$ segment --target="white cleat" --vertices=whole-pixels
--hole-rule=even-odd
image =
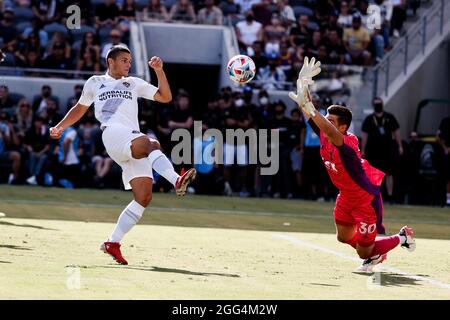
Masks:
[[[399,236],[403,237],[406,239],[405,243],[401,244],[401,247],[406,248],[409,252],[413,252],[416,248],[416,245],[415,240],[413,234],[413,229],[407,226],[405,226],[400,229]]]
[[[358,267],[355,271],[355,272],[364,273],[373,273],[373,268],[387,259],[387,254],[380,254],[382,255],[377,255],[370,258],[364,260],[361,266]]]

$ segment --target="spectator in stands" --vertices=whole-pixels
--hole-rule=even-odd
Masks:
[[[337,31],[335,30],[330,30],[325,40],[325,44],[328,58],[327,59],[329,64],[335,65],[340,64],[344,64],[345,60],[345,55],[346,51],[339,36]]]
[[[292,123],[290,119],[285,116],[286,106],[282,101],[279,101],[274,104],[274,111],[275,115],[272,120],[270,125],[272,130],[277,130],[279,135],[279,170],[272,178],[272,193],[275,198],[292,198],[291,177],[291,170],[290,156],[291,152],[290,135],[292,128]]]
[[[23,62],[23,67],[26,68],[34,68],[36,69],[43,68],[42,60],[40,59],[38,54],[36,51],[32,50],[27,53],[25,62]],[[41,77],[44,75],[40,72],[32,71],[26,71],[24,74],[29,77]]]
[[[345,28],[343,29],[352,27],[352,19],[353,21],[352,15],[350,11],[349,2],[347,1],[342,1],[340,7],[340,12],[337,23],[340,27]]]
[[[106,56],[108,52],[111,47],[117,45],[126,46],[126,44],[122,43],[121,40],[121,34],[119,30],[115,29],[112,29],[109,35],[110,41],[111,42],[105,43],[101,52],[101,58],[100,62],[105,69],[107,68],[106,63]]]
[[[97,30],[103,29],[110,30],[116,28],[119,21],[119,16],[120,14],[119,7],[116,5],[115,0],[104,0],[104,2],[98,5],[95,10],[95,25]]]
[[[71,64],[69,60],[65,56],[65,52],[66,46],[65,48],[64,44],[58,43],[60,44],[56,44],[52,47],[50,55],[47,56],[44,61],[43,64],[45,68],[58,70],[62,71],[66,71],[71,69]],[[67,75],[64,73],[57,73],[53,74],[50,74],[54,77],[64,77]]]
[[[263,53],[262,45],[262,41],[255,41],[252,46],[248,53],[251,57],[258,69],[266,67],[268,64],[268,60],[267,56]]]
[[[59,101],[57,97],[52,95],[52,90],[50,86],[48,85],[43,85],[41,89],[41,95],[35,96],[32,103],[33,111],[34,113],[38,114],[47,107],[47,99],[51,98],[52,100]]]
[[[240,8],[238,4],[237,4],[235,0],[225,0],[220,3],[219,7],[222,11],[224,17],[226,17],[230,18],[233,25],[240,19]]]
[[[177,1],[171,8],[169,14],[169,19],[172,20],[176,20],[194,23],[196,23],[197,19],[195,12],[194,7],[190,1],[188,0],[177,0]]]
[[[205,130],[209,128],[213,128],[216,129],[220,128],[221,122],[221,116],[220,111],[218,108],[218,104],[215,98],[213,98],[208,101],[206,110],[203,114],[202,119],[203,129]]]
[[[11,99],[8,86],[4,85],[0,85],[0,112],[11,112],[15,105],[14,101]]]
[[[291,74],[293,61],[293,55],[288,46],[286,42],[282,42],[280,45],[280,68],[284,71],[286,76],[286,80],[293,78],[295,75]]]
[[[62,6],[62,2],[55,0],[32,0],[32,7],[33,15],[38,18],[41,25],[46,25],[55,22],[60,22],[62,15],[63,10]]]
[[[280,90],[284,89],[286,78],[286,76],[281,66],[280,65],[280,61],[278,55],[271,55],[269,58],[269,65],[264,68],[259,68],[259,71],[257,75],[257,79],[260,83],[261,87],[265,90]]]
[[[119,22],[117,27],[121,31],[124,36],[124,42],[129,43],[130,22],[135,21],[136,14],[138,11],[138,7],[134,0],[124,0],[124,4],[120,7],[118,20]]]
[[[46,123],[49,127],[55,126],[63,117],[59,110],[58,104],[57,101],[51,98],[47,98],[49,99],[46,99],[46,106],[41,112],[37,113],[40,117],[44,118],[44,119]]]
[[[26,56],[29,51],[35,51],[38,55],[38,59],[43,58],[45,53],[46,49],[40,42],[40,40],[39,35],[33,32],[31,33],[30,33],[27,39],[25,39],[21,53],[22,53]]]
[[[59,164],[54,173],[55,178],[54,181],[57,185],[62,186],[68,188],[78,185],[79,178],[80,174],[80,161],[78,156],[78,152],[79,138],[77,132],[73,127],[68,127],[63,133],[61,137],[58,141],[58,146],[55,150],[57,154]]]
[[[235,28],[236,32],[237,39],[241,46],[245,51],[252,46],[255,41],[263,41],[263,28],[262,24],[254,20],[253,11],[249,10],[246,14],[245,20],[237,23]]]
[[[206,0],[205,3],[205,7],[199,10],[198,15],[198,23],[202,24],[215,25],[222,25],[223,23],[223,15],[221,9],[216,6],[215,7],[214,0]]]
[[[404,22],[406,21],[407,15],[407,0],[390,0],[393,6],[392,20],[392,24],[393,36],[397,38],[400,36],[400,32],[402,31]]]
[[[450,115],[441,120],[437,133],[437,139],[438,143],[442,146],[445,156],[445,169],[446,191],[446,206],[450,208]]]
[[[31,21],[31,26],[26,28],[23,32],[21,36],[22,39],[27,39],[30,35],[32,33],[37,34],[39,38],[39,42],[42,47],[46,47],[49,41],[49,37],[48,33],[44,30],[43,30],[39,19],[35,17],[33,17]]]
[[[296,20],[295,15],[293,9],[289,4],[289,0],[278,0],[276,3],[278,11],[279,12],[281,21],[284,26],[290,26],[294,24],[295,24]]]
[[[250,10],[251,10],[253,5],[261,2],[261,0],[235,0],[235,2],[240,8],[240,10],[241,14],[245,14]]]
[[[15,116],[13,122],[17,130],[17,134],[20,138],[24,138],[26,133],[31,127],[33,118],[33,114],[30,102],[25,98],[24,98],[19,101],[19,102],[16,108]]]
[[[16,144],[17,144],[13,124],[8,120],[10,119],[7,113],[0,111],[0,163],[9,165],[10,163],[12,166],[12,172],[9,176],[8,181],[9,184],[18,184],[19,180],[19,176],[21,163],[21,156],[19,152],[12,150]]]
[[[339,38],[342,38],[343,33],[343,29],[338,23],[338,19],[339,15],[337,11],[333,9],[329,16],[328,23],[326,27],[323,31],[324,32],[323,35],[325,36],[331,31],[336,31],[338,34]]]
[[[50,148],[50,139],[48,131],[43,118],[38,116],[34,118],[33,123],[31,127],[26,133],[24,141],[24,145],[25,149],[28,153],[28,162],[29,176],[26,182],[32,185],[37,185],[41,177],[41,171],[46,161],[48,156],[47,154]]]
[[[309,19],[308,15],[300,15],[298,19],[298,26],[291,28],[290,33],[290,38],[291,46],[295,47],[298,46],[304,46],[310,38],[312,34],[313,30],[312,31],[309,27]]]
[[[169,14],[167,8],[163,5],[162,5],[160,0],[150,0],[147,5],[143,10],[142,14],[144,22],[145,21],[168,21],[169,19]]]
[[[381,33],[384,39],[385,47],[386,48],[390,48],[390,41],[391,23],[392,19],[393,7],[391,0],[375,0],[375,3],[380,7],[381,21]]]
[[[101,56],[100,55],[100,45],[98,39],[94,33],[92,32],[88,32],[84,34],[83,39],[77,53],[77,60],[80,60],[84,55],[88,49],[93,49],[98,60],[100,61]]]
[[[289,138],[291,150],[290,154],[291,166],[292,171],[295,176],[295,182],[293,190],[293,195],[297,197],[300,196],[302,185],[303,187],[302,168],[302,164],[304,151],[303,147],[306,130],[306,125],[302,113],[299,109],[295,108],[291,110],[291,126],[289,134]]]
[[[322,38],[322,34],[320,30],[316,30],[312,33],[312,37],[307,41],[306,50],[306,56],[311,57],[315,57],[317,60],[319,53],[319,48],[323,43]]]
[[[286,37],[286,28],[281,24],[281,20],[279,19],[279,15],[273,12],[272,17],[270,24],[266,25],[263,32],[263,37],[265,44],[265,55],[269,55],[273,53],[278,54],[280,53],[280,44],[284,37]]]
[[[343,39],[344,45],[347,51],[346,58],[346,62],[349,64],[365,65],[369,65],[371,60],[371,54],[367,50],[370,40],[370,36],[368,30],[362,27],[361,16],[358,14],[354,14],[352,22],[352,28],[347,28],[344,32]]]
[[[77,71],[89,72],[88,74],[84,74],[78,77],[88,80],[87,79],[94,73],[96,73],[100,72],[100,64],[97,58],[96,52],[94,48],[90,48],[86,49],[83,57],[79,60],[78,59],[77,67]]]
[[[15,48],[17,44],[17,36],[18,34],[13,21],[15,16],[14,12],[12,8],[8,8],[4,11],[2,20],[0,22],[0,50],[3,50],[6,54],[7,52],[11,53],[11,54],[15,52]]]
[[[268,25],[270,23],[272,16],[272,11],[269,7],[270,3],[270,0],[260,0],[259,2],[252,5],[252,9],[254,16],[255,21],[259,22],[260,23],[264,26]]]
[[[400,127],[398,122],[393,114],[384,111],[383,100],[377,97],[373,99],[374,112],[365,118],[362,125],[362,146],[361,155],[368,160],[371,165],[386,173],[386,179],[385,177],[387,196],[386,201],[393,203],[394,180],[393,175],[398,157],[404,154],[400,134]]]
[[[71,57],[72,50],[71,46],[64,33],[60,32],[55,32],[52,37],[52,38],[50,42],[50,52],[52,52],[53,48],[56,46],[63,48],[64,50],[63,54],[64,58],[70,61]]]
[[[76,84],[74,87],[74,95],[67,100],[66,108],[66,112],[67,111],[73,107],[78,101],[81,96],[82,91],[83,89],[83,85],[79,84]]]
[[[181,89],[178,95],[177,95],[174,107],[172,110],[169,121],[168,122],[168,126],[172,131],[181,128],[190,130],[193,126],[193,120],[192,111],[190,108],[190,98],[187,92]]]

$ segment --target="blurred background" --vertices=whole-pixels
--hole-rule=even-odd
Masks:
[[[76,126],[67,130],[59,141],[49,140],[48,132],[79,99],[85,80],[94,74],[105,73],[105,54],[112,45],[123,43],[133,51],[132,75],[146,79],[156,85],[156,78],[146,64],[154,54],[162,57],[174,98],[169,106],[146,100],[139,101],[141,131],[160,141],[164,152],[170,156],[172,148],[171,133],[178,128],[193,128],[193,120],[202,120],[203,129],[261,129],[278,130],[280,134],[280,170],[275,176],[260,176],[261,164],[248,164],[248,159],[240,164],[196,165],[199,175],[190,193],[246,197],[267,197],[334,201],[337,192],[331,184],[320,159],[319,141],[286,94],[293,89],[305,55],[322,61],[323,71],[313,87],[314,104],[322,113],[332,104],[344,105],[352,110],[354,119],[350,130],[360,138],[362,155],[387,174],[383,187],[384,198],[389,203],[450,206],[450,66],[449,61],[450,5],[442,0],[348,0],[195,0],[93,0],[71,1],[49,0],[0,0],[0,48],[7,55],[0,66],[0,183],[54,186],[65,188],[121,188],[121,170],[106,154],[101,139],[101,132],[92,107]],[[247,54],[255,61],[257,72],[255,79],[245,86],[237,86],[229,80],[225,67],[228,60],[236,54]],[[173,187],[155,175],[155,191],[170,192]],[[80,8],[79,24],[72,29],[73,11],[66,11],[73,4]],[[194,141],[194,148],[205,149],[213,140],[205,136],[201,141]],[[247,146],[235,148],[236,157],[248,157]],[[176,165],[177,171],[186,170],[191,164]]]

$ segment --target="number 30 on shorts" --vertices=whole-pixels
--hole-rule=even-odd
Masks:
[[[365,234],[370,233],[368,234],[375,232],[376,228],[376,223],[368,225],[367,223],[361,222],[360,221],[360,226],[359,231],[361,234]]]

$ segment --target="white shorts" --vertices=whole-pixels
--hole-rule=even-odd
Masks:
[[[247,148],[246,144],[237,144],[239,145],[231,144],[224,144],[224,150],[223,154],[224,158],[224,165],[226,166],[230,166],[236,164],[243,166],[248,165],[248,161]],[[235,157],[237,161],[235,163]]]
[[[124,126],[114,124],[105,128],[102,135],[102,139],[106,150],[108,154],[122,169],[122,178],[126,191],[131,189],[130,181],[135,178],[140,177],[149,177],[153,179],[151,163],[148,158],[136,159],[132,157],[131,146],[132,141],[137,138],[146,135],[140,132]]]

